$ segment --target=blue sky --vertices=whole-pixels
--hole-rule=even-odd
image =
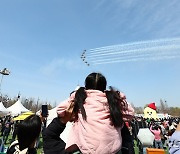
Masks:
[[[171,38],[180,38],[180,20],[179,16],[180,12],[180,4],[178,0],[153,0],[149,1],[137,0],[114,0],[110,1],[106,0],[93,0],[89,1],[81,0],[76,1],[68,0],[53,0],[49,1],[45,0],[33,0],[29,1],[21,0],[0,0],[0,69],[7,68],[12,72],[9,76],[4,76],[1,89],[3,94],[7,94],[12,97],[17,96],[19,90],[22,97],[32,97],[51,102],[60,102],[67,98],[77,85],[83,85],[85,77],[90,73],[94,71],[100,72],[106,76],[109,85],[114,86],[125,93],[129,102],[133,103],[136,106],[143,106],[153,101],[158,105],[160,99],[166,100],[169,106],[179,106],[180,97],[179,93],[180,89],[180,58],[152,61],[140,61],[99,65],[95,65],[87,67],[82,61],[80,57],[84,49],[89,49],[112,45],[141,41]]]

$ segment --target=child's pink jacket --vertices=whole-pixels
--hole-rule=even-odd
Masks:
[[[68,140],[66,144],[66,148],[70,147],[71,145],[76,144],[79,148],[82,153],[89,154],[114,154],[118,152],[121,148],[122,143],[121,132],[121,128],[115,128],[115,127],[111,125],[110,116],[106,94],[100,91],[96,90],[86,90],[87,96],[84,106],[86,113],[87,117],[87,121],[83,120],[82,116],[79,112],[78,116],[78,120],[74,123],[70,132]],[[65,115],[65,111],[69,106],[72,100],[74,100],[75,94],[74,92],[69,99],[65,102],[61,103],[57,108],[57,112],[60,117],[62,117]],[[128,103],[128,108],[126,112],[124,112],[123,117],[124,120],[131,120],[134,115],[134,109]]]

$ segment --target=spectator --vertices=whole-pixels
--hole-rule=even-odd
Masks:
[[[32,115],[28,117],[18,125],[18,127],[17,136],[18,140],[13,142],[8,149],[7,154],[10,154],[23,152],[27,154],[35,154],[37,153],[35,147],[34,149],[35,143],[40,133],[41,129],[41,120],[39,116],[35,115]]]
[[[161,131],[158,125],[156,124],[153,125],[155,126],[151,125],[150,129],[153,134],[154,134],[155,138],[155,148],[158,148],[163,149],[163,147],[161,139]]]
[[[169,140],[169,153],[172,154],[179,154],[180,152],[180,122],[177,126],[176,130],[172,135]]]
[[[3,134],[3,138],[4,144],[6,144],[9,134],[11,130],[11,124],[9,119],[8,121],[5,125],[4,131]]]
[[[130,120],[133,118],[134,112],[133,108],[126,102],[126,98],[124,94],[112,88],[110,90],[106,90],[106,79],[102,74],[98,73],[92,73],[87,76],[85,83],[85,87],[80,87],[77,91],[72,94],[68,100],[58,106],[57,110],[59,117],[64,117],[67,108],[72,104],[74,105],[73,111],[74,115],[74,120],[73,118],[74,123],[73,127],[70,132],[70,137],[67,142],[66,147],[67,152],[77,151],[79,150],[83,153],[116,153],[121,150],[122,143],[121,130],[123,126],[125,120]]]
[[[68,121],[71,121],[72,115],[73,106],[71,104],[67,110],[66,108],[66,116],[62,117],[63,118],[58,117],[53,119],[53,120],[48,126],[42,133],[43,139],[43,149],[45,154],[62,154],[69,153],[65,151],[65,145],[66,145],[64,141],[60,138],[60,135],[64,130]]]
[[[14,127],[12,137],[11,143],[15,141],[17,134],[18,127],[19,121],[15,121],[14,123]]]

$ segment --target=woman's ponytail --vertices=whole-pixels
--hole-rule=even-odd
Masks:
[[[107,98],[109,106],[110,114],[110,118],[112,122],[115,127],[119,127],[123,126],[122,110],[124,109],[124,104],[125,106],[123,99],[120,98],[120,94],[119,91],[115,91],[112,87],[110,87],[110,91],[105,91]]]
[[[79,111],[80,111],[84,120],[86,120],[87,116],[86,118],[86,113],[83,105],[87,96],[85,90],[85,88],[84,87],[80,87],[76,92],[74,100],[74,108],[73,112],[74,112],[77,120],[78,116]]]

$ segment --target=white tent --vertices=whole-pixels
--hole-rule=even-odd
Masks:
[[[2,102],[0,102],[0,116],[3,116],[8,114],[9,112],[9,110],[5,108]]]
[[[66,125],[66,127],[64,131],[62,132],[60,136],[62,140],[66,143],[68,138],[69,132],[72,126],[72,123],[70,122],[69,121]],[[47,118],[47,127],[56,116],[57,118],[57,111],[56,113],[57,107],[54,108],[48,111],[50,112],[47,114],[49,114]]]
[[[14,104],[8,108],[6,108],[10,111],[11,115],[16,115],[20,114],[24,112],[28,112],[29,110],[24,107],[21,103],[21,102],[19,98],[18,101]]]
[[[57,111],[56,113],[57,107],[56,107],[50,110],[48,110],[47,124],[47,127],[56,116],[57,118]]]

